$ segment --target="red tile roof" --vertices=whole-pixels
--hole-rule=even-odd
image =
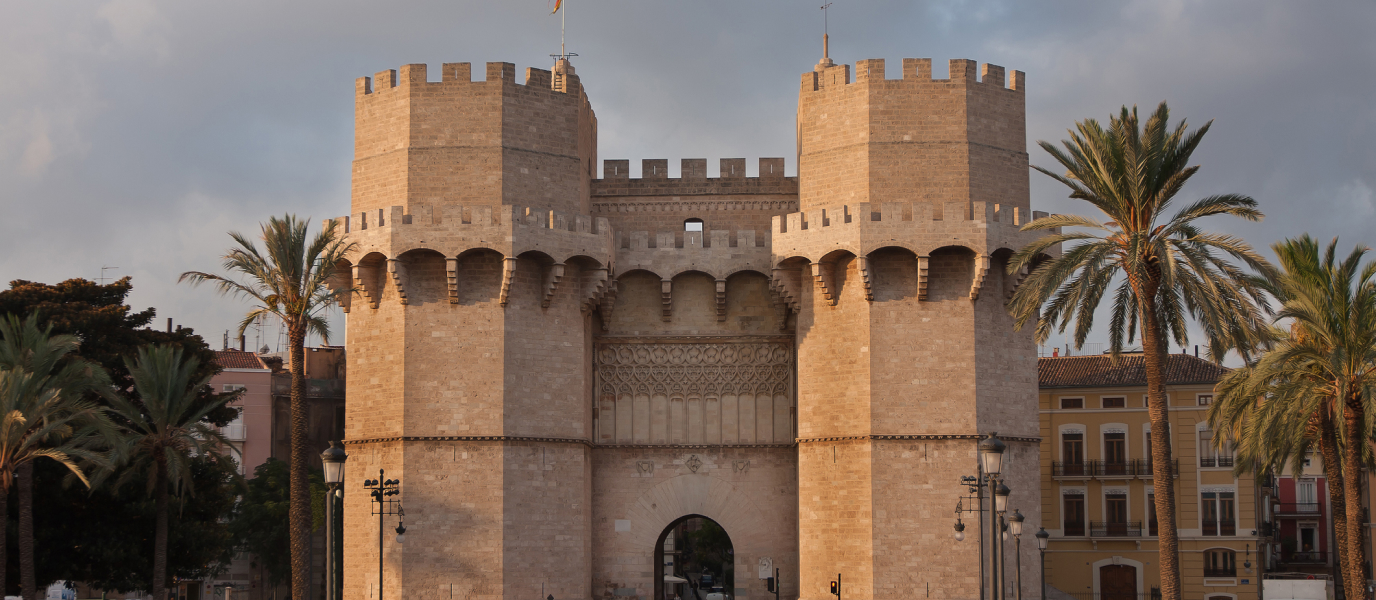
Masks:
[[[255,353],[236,350],[218,350],[216,354],[215,362],[223,368],[228,369],[262,369],[266,370],[267,366],[262,362]]]
[[[1109,355],[1074,356],[1070,357],[1043,357],[1038,360],[1039,386],[1045,388],[1136,386],[1146,386],[1145,364],[1143,354],[1121,354],[1115,365]],[[1231,370],[1205,360],[1184,354],[1170,354],[1168,358],[1165,373],[1166,385],[1199,384],[1214,384]]]

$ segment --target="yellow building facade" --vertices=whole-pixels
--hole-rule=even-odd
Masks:
[[[1150,453],[1151,442],[1143,356],[1139,354],[1123,354],[1116,362],[1106,355],[1047,357],[1039,359],[1042,501],[1045,528],[1051,536],[1044,558],[1050,597],[1113,600],[1152,597],[1159,588],[1158,547]],[[1227,370],[1197,357],[1181,354],[1169,356],[1166,375],[1173,455],[1177,464],[1176,495],[1184,598],[1195,600],[1252,600],[1260,598],[1261,564],[1258,554],[1257,492],[1251,477],[1235,478],[1232,473],[1233,458],[1229,449],[1215,450],[1206,417],[1215,384]]]

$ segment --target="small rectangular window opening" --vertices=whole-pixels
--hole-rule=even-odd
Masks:
[[[1061,409],[1081,409],[1084,407],[1083,398],[1061,398]]]

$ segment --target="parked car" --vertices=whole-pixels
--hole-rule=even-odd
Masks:
[[[725,591],[724,587],[712,587],[705,596],[705,600],[732,600],[731,595]]]

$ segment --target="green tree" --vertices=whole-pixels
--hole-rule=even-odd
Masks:
[[[37,315],[41,323],[51,327],[54,334],[75,335],[81,342],[74,355],[98,364],[108,373],[115,393],[132,398],[133,384],[124,359],[134,355],[139,347],[151,344],[171,344],[200,360],[199,376],[218,374],[221,369],[215,362],[215,353],[193,329],[178,326],[172,331],[150,328],[157,312],[151,308],[136,312],[124,302],[132,289],[132,280],[127,277],[104,285],[84,279],[70,279],[53,285],[23,280],[10,281],[10,289],[0,292],[0,314]],[[208,414],[208,422],[222,426],[234,420],[238,413],[237,408],[223,407]],[[200,402],[222,404],[212,389],[199,393]],[[104,404],[104,398],[92,395],[91,400]]]
[[[1061,148],[1044,141],[1038,143],[1067,170],[1064,175],[1034,167],[1071,189],[1070,197],[1087,201],[1107,220],[1071,215],[1055,215],[1030,222],[1024,230],[1043,231],[1066,227],[1078,231],[1054,232],[1020,250],[1009,263],[1009,273],[1035,266],[1009,306],[1019,328],[1035,318],[1039,342],[1075,321],[1073,338],[1077,348],[1083,345],[1102,297],[1112,288],[1109,342],[1115,358],[1139,334],[1143,348],[1152,439],[1168,440],[1167,405],[1162,373],[1170,341],[1187,344],[1187,323],[1191,318],[1200,323],[1215,361],[1231,348],[1248,355],[1263,329],[1266,301],[1253,277],[1229,261],[1229,256],[1265,273],[1272,268],[1240,238],[1203,231],[1196,222],[1208,216],[1231,215],[1255,222],[1263,217],[1252,198],[1231,193],[1202,198],[1169,215],[1173,199],[1198,169],[1187,162],[1211,125],[1189,132],[1183,120],[1170,131],[1168,106],[1163,101],[1142,127],[1135,109],[1124,107],[1105,129],[1094,119],[1081,120]],[[1153,482],[1159,529],[1159,559],[1162,594],[1166,600],[1179,600],[1181,589],[1171,444],[1156,443],[1152,445]],[[1047,250],[1064,243],[1076,243],[1059,256],[1045,259]]]
[[[107,484],[90,490],[66,480],[56,463],[46,461],[35,464],[35,496],[45,499],[34,508],[37,574],[40,589],[57,580],[81,581],[97,589],[120,593],[151,589],[156,522],[156,500],[146,495],[146,474],[133,475],[119,494]],[[190,467],[191,479],[186,486],[195,492],[172,497],[169,511],[168,568],[169,578],[200,580],[221,573],[233,557],[234,539],[229,530],[238,496],[243,493],[243,482],[234,459],[214,453],[193,457]]]
[[[1276,326],[1270,330],[1275,344],[1255,362],[1230,374],[1220,385],[1218,403],[1210,409],[1210,422],[1231,430],[1238,441],[1238,453],[1249,461],[1237,469],[1279,468],[1289,460],[1299,473],[1305,453],[1316,444],[1322,456],[1333,505],[1341,571],[1347,598],[1364,598],[1365,575],[1361,492],[1364,466],[1372,465],[1373,388],[1376,384],[1376,262],[1362,263],[1368,249],[1360,246],[1339,260],[1334,239],[1322,253],[1317,242],[1307,235],[1272,245],[1282,269],[1266,281],[1266,290],[1281,303],[1275,319],[1289,324],[1288,332]]]
[[[200,366],[197,358],[185,356],[182,350],[165,345],[139,349],[137,360],[129,361],[129,369],[140,403],[120,397],[111,398],[112,412],[123,420],[125,430],[115,449],[114,455],[129,461],[113,485],[117,489],[139,474],[146,482],[146,492],[155,499],[155,532],[151,591],[156,600],[166,599],[170,499],[174,491],[194,493],[194,487],[183,485],[191,480],[191,465],[194,456],[216,452],[230,445],[218,431],[203,422],[207,414],[218,406],[197,401],[200,391],[209,384],[210,377],[195,377]],[[225,402],[233,395],[221,395]]]
[[[43,499],[33,510],[38,588],[57,580],[85,581],[102,589],[122,591],[149,590],[153,546],[154,502],[120,496],[106,489],[71,485],[66,468],[52,461],[40,461],[34,464],[35,495]],[[0,314],[37,314],[41,323],[51,326],[54,334],[72,334],[82,341],[72,354],[101,365],[115,385],[107,391],[132,398],[133,386],[124,359],[145,344],[173,344],[202,361],[197,377],[219,373],[214,353],[191,328],[177,327],[171,331],[148,328],[156,315],[152,308],[136,312],[124,302],[132,287],[129,277],[104,285],[82,279],[71,279],[53,285],[16,279],[0,295]],[[224,471],[200,459],[192,469],[197,475],[197,495],[179,498],[171,526],[169,570],[178,577],[197,577],[230,551],[224,521],[234,505],[234,486],[208,474]],[[207,422],[224,426],[238,415],[238,408],[224,407],[209,412]],[[208,388],[199,394],[200,402],[223,405]],[[202,537],[192,545],[180,542],[181,532],[195,532]],[[10,588],[17,593],[19,568],[11,563]],[[90,393],[87,398],[104,406],[106,399]],[[147,482],[130,481],[129,488],[140,489]]]
[[[77,337],[64,335],[51,336],[51,327],[39,329],[37,316],[31,315],[23,320],[12,314],[0,319],[0,514],[7,513],[8,494],[12,483],[18,486],[19,572],[23,597],[36,600],[39,596],[35,567],[35,551],[33,521],[33,462],[42,457],[61,463],[88,488],[91,483],[78,461],[103,462],[92,448],[93,443],[109,434],[102,407],[86,399],[88,393],[108,388],[107,374],[95,364],[70,356],[78,345]],[[0,539],[5,539],[6,520],[0,526]],[[0,560],[5,560],[5,549],[0,549]]]
[[[254,555],[259,564],[266,568],[270,585],[275,586],[289,581],[291,575],[289,515],[290,511],[290,472],[288,464],[273,457],[255,469],[254,477],[248,480],[247,489],[230,529],[239,547]],[[326,489],[321,470],[314,469],[309,473],[312,499],[312,530],[318,529],[323,523],[324,496]]]
[[[304,372],[304,346],[308,333],[315,333],[328,343],[329,329],[323,313],[344,294],[352,293],[350,289],[332,289],[337,267],[356,247],[352,242],[345,242],[332,221],[312,239],[307,233],[307,223],[290,214],[280,218],[272,217],[260,228],[265,250],[261,253],[253,242],[238,232],[229,234],[237,245],[224,256],[223,269],[232,275],[226,276],[194,271],[183,273],[179,280],[197,284],[211,282],[223,294],[243,296],[255,304],[240,324],[240,335],[259,317],[271,315],[279,318],[287,331],[291,364],[290,425],[290,518],[292,577],[292,598],[307,598],[309,593],[309,535],[311,516],[308,471],[311,448],[307,448],[306,382]]]

